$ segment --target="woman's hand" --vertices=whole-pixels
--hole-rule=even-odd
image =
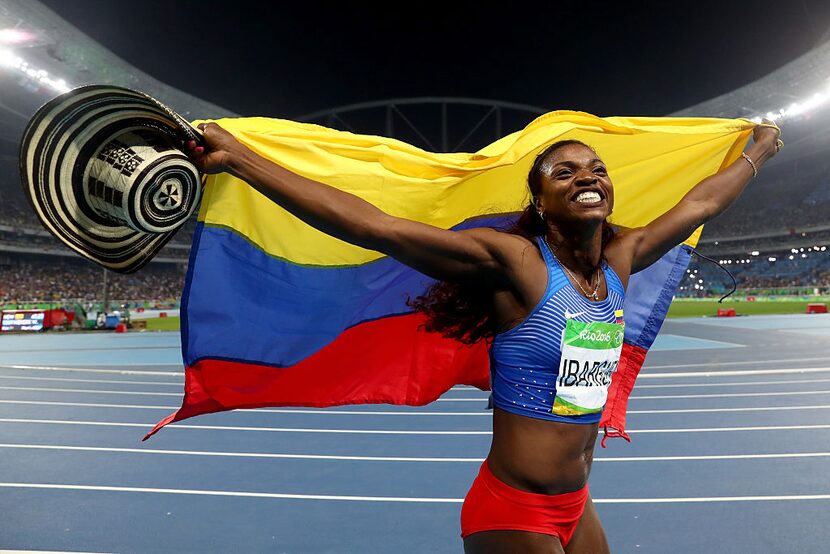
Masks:
[[[773,121],[766,119],[762,119],[762,125],[756,126],[753,132],[753,139],[754,143],[767,148],[770,157],[778,152],[783,144],[780,140],[780,130]]]
[[[188,155],[201,173],[212,174],[230,171],[234,160],[238,159],[246,150],[245,146],[240,143],[228,132],[215,123],[204,123],[199,125],[203,138],[203,145],[199,145],[193,140],[185,144]]]

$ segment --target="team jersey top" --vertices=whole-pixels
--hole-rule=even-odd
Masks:
[[[607,299],[591,302],[571,284],[561,266],[542,237],[536,237],[547,268],[548,276],[547,288],[540,302],[519,325],[495,337],[490,349],[493,404],[502,410],[534,418],[571,423],[594,423],[600,421],[612,375],[616,369],[622,347],[624,326],[623,315],[624,289],[619,277],[604,260],[601,266],[607,285]]]

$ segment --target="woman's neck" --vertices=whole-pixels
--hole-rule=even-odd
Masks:
[[[583,275],[587,280],[594,274],[602,259],[602,223],[589,229],[582,228],[571,231],[560,226],[549,225],[545,239],[553,250],[560,262],[573,271]]]

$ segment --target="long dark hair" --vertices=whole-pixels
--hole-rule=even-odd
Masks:
[[[428,318],[424,328],[428,331],[438,332],[447,337],[456,339],[466,344],[472,344],[482,340],[490,340],[501,331],[495,318],[491,299],[492,291],[485,287],[469,283],[460,283],[439,281],[432,285],[423,295],[408,301],[408,305],[416,311],[424,313]],[[544,236],[547,231],[547,224],[538,213],[534,201],[541,190],[544,173],[543,166],[546,159],[560,148],[570,145],[580,145],[591,148],[578,140],[563,140],[552,144],[537,156],[528,175],[528,182],[531,198],[513,226],[503,231],[530,239],[539,236]],[[605,220],[602,226],[602,243],[603,249],[613,237],[614,231]]]

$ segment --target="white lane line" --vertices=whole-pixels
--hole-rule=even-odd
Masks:
[[[690,383],[668,384],[636,384],[635,390],[648,389],[677,388],[717,387],[750,386],[773,385],[789,385],[805,383],[825,383],[830,382],[830,379],[825,378],[823,379],[809,379],[787,380],[765,381],[751,381],[720,383]]]
[[[181,455],[219,457],[294,459],[329,460],[358,461],[403,462],[474,462],[479,463],[483,462],[485,458],[445,457],[400,457],[325,455],[241,452],[203,451],[193,451],[154,449],[73,446],[57,445],[6,444],[0,444],[0,448],[21,449],[32,449],[101,452],[151,454]]]
[[[79,393],[84,394],[100,394],[123,395],[165,396],[181,398],[184,393],[180,392],[131,391],[96,389],[76,389],[66,388],[44,387],[6,386],[0,386],[0,390],[15,390],[35,392]],[[455,399],[447,399],[439,398],[438,401],[459,401],[486,402],[487,396],[477,398]]]
[[[797,358],[770,360],[752,360],[724,362],[706,362],[682,364],[654,365],[649,365],[644,369],[648,370],[655,369],[670,369],[677,368],[700,367],[742,365],[764,365],[776,363],[802,362],[809,361],[829,361],[830,357],[813,357],[809,358]]]
[[[192,425],[175,423],[170,425],[165,429],[248,431],[299,433],[363,434],[382,435],[492,435],[491,431],[433,431],[411,430],[383,430],[292,428],[229,426],[207,425]],[[147,429],[151,429],[155,424],[88,421],[0,418],[0,423],[31,423],[79,425],[128,427],[137,427]]]
[[[326,415],[380,415],[403,416],[491,416],[492,412],[485,410],[478,412],[461,412],[397,411],[362,411],[332,410],[323,408],[309,409],[283,409],[257,408],[255,409],[237,409],[236,412],[261,413],[299,414]],[[42,405],[99,408],[112,408],[158,410],[170,411],[178,409],[179,406],[116,404],[94,403],[81,403],[50,401],[16,400],[5,400],[0,400],[0,404]]]
[[[36,387],[4,386],[0,386],[0,390],[18,390],[25,391],[48,392],[76,393],[93,394],[131,395],[183,397],[183,393],[165,392],[137,391],[124,391],[112,390],[90,389],[80,389],[58,388]]]
[[[706,394],[676,395],[632,395],[629,400],[668,399],[684,399],[707,398],[759,397],[780,396],[815,395],[825,395],[830,394],[830,390],[813,390],[809,391],[792,391],[772,392],[750,393],[728,393]],[[439,398],[437,402],[482,402],[486,401],[486,396],[479,398]]]
[[[27,488],[94,491],[175,494],[189,495],[243,497],[258,498],[286,499],[321,500],[388,502],[435,503],[461,503],[464,499],[442,498],[414,497],[351,496],[341,495],[320,495],[230,491],[179,489],[157,488],[123,487],[32,483],[0,483],[0,487],[9,488]]]
[[[626,429],[626,432],[631,434],[636,433],[688,433],[711,432],[733,432],[756,431],[804,430],[811,430],[830,429],[830,424],[818,424],[816,425],[791,425],[757,426],[726,427],[706,428],[685,428],[663,429]]]
[[[26,370],[49,371],[83,372],[113,374],[128,375],[167,376],[183,377],[185,372],[157,371],[124,370],[74,367],[70,367],[18,365],[1,364],[0,369],[15,369]],[[127,365],[133,365],[145,367],[155,365],[161,367],[168,367],[176,364],[124,364]]]
[[[818,500],[830,500],[830,494],[821,494],[819,495],[792,495],[770,496],[745,496],[723,497],[693,497],[661,498],[642,498],[638,499],[634,498],[624,499],[592,499],[594,503],[615,504],[643,504],[684,503],[728,502],[747,502],[770,501],[795,501]]]
[[[685,367],[705,367],[743,364],[774,363],[781,361],[796,361],[825,360],[829,358],[806,358],[793,360],[781,360],[766,362],[749,361],[745,362],[727,362],[696,364],[682,364],[659,366],[649,366],[639,375],[639,379],[690,377],[710,377],[773,374],[804,373],[830,372],[830,367],[808,368],[798,368],[763,370],[716,371],[700,372],[662,372],[651,373],[655,369],[673,369]],[[0,365],[0,369],[13,369],[47,371],[82,372],[125,375],[168,376],[183,377],[185,372],[126,370],[73,367],[16,365]],[[161,367],[168,367],[175,364],[155,364]],[[479,390],[474,387],[460,390]],[[134,364],[144,366],[150,366],[154,364]]]
[[[236,411],[255,413],[310,414],[317,415],[385,415],[408,416],[488,416],[492,414],[488,411],[484,410],[478,412],[413,412],[375,411],[355,411],[316,409],[303,410],[295,409],[271,409],[260,408],[256,409],[241,409]],[[627,414],[661,414],[684,413],[729,412],[782,411],[830,409],[830,405],[803,405],[798,406],[741,407],[737,408],[732,407],[714,408],[686,409],[644,410],[628,410]],[[133,409],[164,410],[176,410],[178,406],[131,405],[121,404],[78,403],[47,401],[10,400],[0,400],[0,404],[43,405],[79,407]]]
[[[258,498],[342,501],[425,503],[463,503],[463,498],[399,497],[296,494],[238,491],[204,490],[160,488],[126,487],[38,483],[2,482],[0,488],[19,488],[116,492],[147,493]],[[598,503],[628,504],[671,503],[736,502],[830,500],[830,494],[810,495],[750,496],[716,497],[638,498],[616,498],[612,499],[592,498],[593,502]]]
[[[64,402],[42,401],[10,400],[0,400],[0,404],[44,405],[79,407],[110,408],[137,409],[151,409],[164,410],[168,411],[178,409],[178,406],[160,406],[138,405],[111,404],[89,403],[76,403]]]
[[[658,414],[681,413],[738,412],[775,411],[809,410],[812,409],[830,409],[830,405],[811,405],[807,406],[791,406],[749,407],[705,408],[691,409],[644,410],[628,410],[626,414]]]
[[[1,549],[0,554],[106,554],[104,553],[99,553],[88,551],[53,551],[31,550],[11,550]]]
[[[485,458],[455,457],[403,457],[297,454],[245,452],[169,450],[164,449],[100,447],[57,445],[11,444],[0,444],[0,448],[19,449],[33,449],[67,451],[150,454],[219,457],[257,458],[272,459],[295,459],[392,462],[428,462],[481,463]],[[594,457],[594,462],[632,462],[655,461],[687,461],[726,460],[801,458],[815,458],[830,457],[830,452],[808,452],[804,453],[733,454],[729,455],[654,456],[622,457]]]
[[[375,430],[337,429],[253,427],[237,426],[194,425],[175,423],[170,425],[165,429],[251,431],[299,433],[369,434],[407,435],[491,435],[491,431],[397,431]],[[719,432],[773,431],[788,430],[817,430],[830,429],[830,424],[810,425],[743,426],[739,427],[691,428],[641,429],[626,429],[628,433],[634,434],[663,433],[696,433]],[[128,427],[151,429],[154,423],[135,423],[67,420],[4,418],[0,418],[0,423],[97,426]]]
[[[816,391],[787,391],[754,393],[728,393],[706,394],[678,395],[631,395],[630,400],[668,399],[682,399],[705,398],[725,398],[748,397],[790,396],[809,395],[825,395],[830,394],[830,390],[820,390]]]
[[[727,398],[750,397],[768,397],[814,395],[825,395],[830,394],[830,390],[811,390],[809,391],[790,391],[768,392],[703,394],[681,395],[634,395],[629,398],[632,400]],[[102,394],[121,395],[182,397],[182,393],[143,391],[129,391],[90,389],[79,389],[11,386],[0,386],[0,390],[14,390],[36,392],[76,393],[85,394]],[[276,413],[320,413],[359,414],[363,415],[381,413],[394,413],[399,414],[403,412],[380,412],[372,411],[368,412],[348,411],[303,410],[295,409],[287,410],[257,409],[253,411]],[[483,403],[487,400],[486,396],[474,398],[439,398],[435,402],[468,402]],[[417,412],[421,413],[431,413],[435,415],[444,415],[448,413],[430,412]],[[450,413],[451,415],[464,414],[464,412]],[[467,415],[481,415],[476,413]]]
[[[165,382],[155,381],[112,380],[102,379],[86,379],[72,378],[50,377],[17,376],[7,375],[0,375],[0,379],[35,381],[79,382],[86,383],[90,383],[140,385],[154,385],[173,386],[183,388],[183,382],[173,382],[169,381]]]
[[[724,383],[686,383],[664,384],[636,384],[636,390],[648,389],[732,387],[743,386],[760,386],[809,384],[818,383],[830,383],[830,378],[816,379],[781,380],[769,381],[747,381]],[[35,381],[47,381],[132,385],[151,385],[183,387],[183,383],[177,382],[143,381],[121,380],[91,379],[64,378],[58,377],[41,377],[0,375],[0,379]],[[463,390],[474,391],[482,395],[477,397],[451,398],[442,397],[441,401],[486,401],[489,393],[474,387],[463,389],[454,386],[450,391]],[[69,389],[54,389],[63,391]],[[174,396],[181,396],[180,392]],[[87,391],[96,389],[83,389]],[[637,396],[633,398],[643,398]]]
[[[818,368],[790,368],[786,369],[754,370],[720,371],[702,372],[664,372],[660,373],[642,372],[639,374],[638,379],[652,379],[669,378],[692,377],[699,377],[703,378],[756,375],[789,374],[823,373],[830,372],[830,367],[820,367]]]

